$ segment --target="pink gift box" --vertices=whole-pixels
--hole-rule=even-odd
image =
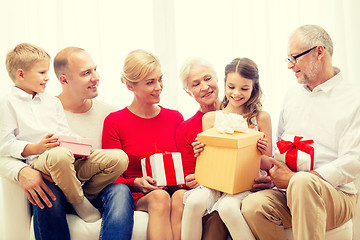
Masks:
[[[71,136],[59,135],[61,136],[57,136],[60,143],[59,147],[69,148],[74,155],[75,156],[83,156],[87,157],[90,155],[92,148],[92,140],[88,138],[79,137]]]
[[[142,168],[143,176],[150,176],[156,180],[156,186],[173,186],[180,185],[185,183],[182,162],[181,154],[178,152],[169,153],[171,152],[167,152],[165,153],[157,153],[153,154],[148,157],[141,159],[141,164]]]
[[[274,154],[275,159],[286,163],[291,170],[296,172],[299,171],[309,171],[313,170],[314,166],[315,158],[315,145],[313,140],[305,139],[303,137],[290,135],[284,135],[281,140],[277,142],[277,148]]]

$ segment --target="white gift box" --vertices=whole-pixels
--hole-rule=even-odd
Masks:
[[[155,153],[148,157],[141,159],[141,163],[143,176],[150,176],[156,180],[156,186],[171,186],[180,185],[185,183],[182,162],[181,154],[178,152],[167,152],[165,153]]]
[[[313,170],[314,165],[315,161],[315,144],[312,140],[304,139],[300,137],[292,135],[284,135],[281,140],[277,142],[277,148],[274,154],[274,158],[287,164],[289,168],[293,171],[309,171]],[[280,143],[280,148],[279,146]]]

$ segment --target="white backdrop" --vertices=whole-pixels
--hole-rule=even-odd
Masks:
[[[53,58],[62,47],[77,46],[86,49],[93,57],[98,66],[101,78],[99,98],[121,108],[131,103],[132,95],[120,81],[123,62],[127,54],[134,49],[142,48],[156,54],[161,59],[164,76],[164,89],[161,100],[161,105],[179,110],[187,118],[193,115],[197,109],[196,102],[182,90],[178,75],[182,63],[190,56],[200,56],[213,63],[218,74],[221,96],[223,96],[223,73],[225,65],[236,57],[249,57],[258,64],[260,71],[260,80],[264,94],[264,110],[271,114],[275,132],[283,94],[291,84],[296,84],[296,79],[284,60],[287,54],[287,43],[289,34],[297,27],[304,24],[318,24],[325,28],[333,38],[334,46],[334,65],[340,67],[347,78],[354,82],[360,83],[357,71],[360,53],[360,0],[279,0],[275,1],[265,0],[127,0],[0,0],[0,77],[1,85],[0,98],[10,88],[12,82],[7,75],[4,62],[6,53],[19,43],[28,42],[43,47]],[[56,95],[61,89],[51,66],[50,75],[51,80],[48,85],[47,92]]]

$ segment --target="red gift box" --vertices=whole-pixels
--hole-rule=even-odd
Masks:
[[[61,136],[57,136],[60,144],[61,145],[58,146],[63,147],[70,149],[74,156],[83,156],[87,157],[90,155],[92,148],[92,140],[88,138],[78,137],[74,136],[70,136],[60,135]]]
[[[276,143],[278,150],[275,151],[275,158],[286,163],[290,170],[295,171],[295,172],[300,171],[309,171],[313,170],[314,166],[315,151],[314,146],[314,140],[303,140],[303,137],[295,136],[285,135],[282,140],[281,140]]]
[[[172,153],[168,152],[163,153],[156,153],[142,159],[141,160],[141,164],[142,168],[143,176],[150,176],[156,180],[156,186],[173,186],[180,185],[185,183],[181,155],[179,152],[174,152]]]

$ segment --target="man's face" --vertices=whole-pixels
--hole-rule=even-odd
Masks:
[[[88,53],[84,51],[76,52],[71,55],[69,59],[68,67],[68,71],[67,78],[70,89],[75,95],[85,99],[90,99],[95,98],[98,94],[99,75],[97,72],[97,67]]]
[[[288,68],[294,71],[296,76],[299,83],[307,85],[311,89],[313,89],[315,84],[316,84],[320,66],[317,60],[316,55],[316,48],[304,55],[296,59],[296,63],[294,64],[290,62],[288,64]],[[308,49],[303,47],[302,47],[300,42],[300,38],[296,34],[289,40],[289,51],[288,56],[294,56]]]

